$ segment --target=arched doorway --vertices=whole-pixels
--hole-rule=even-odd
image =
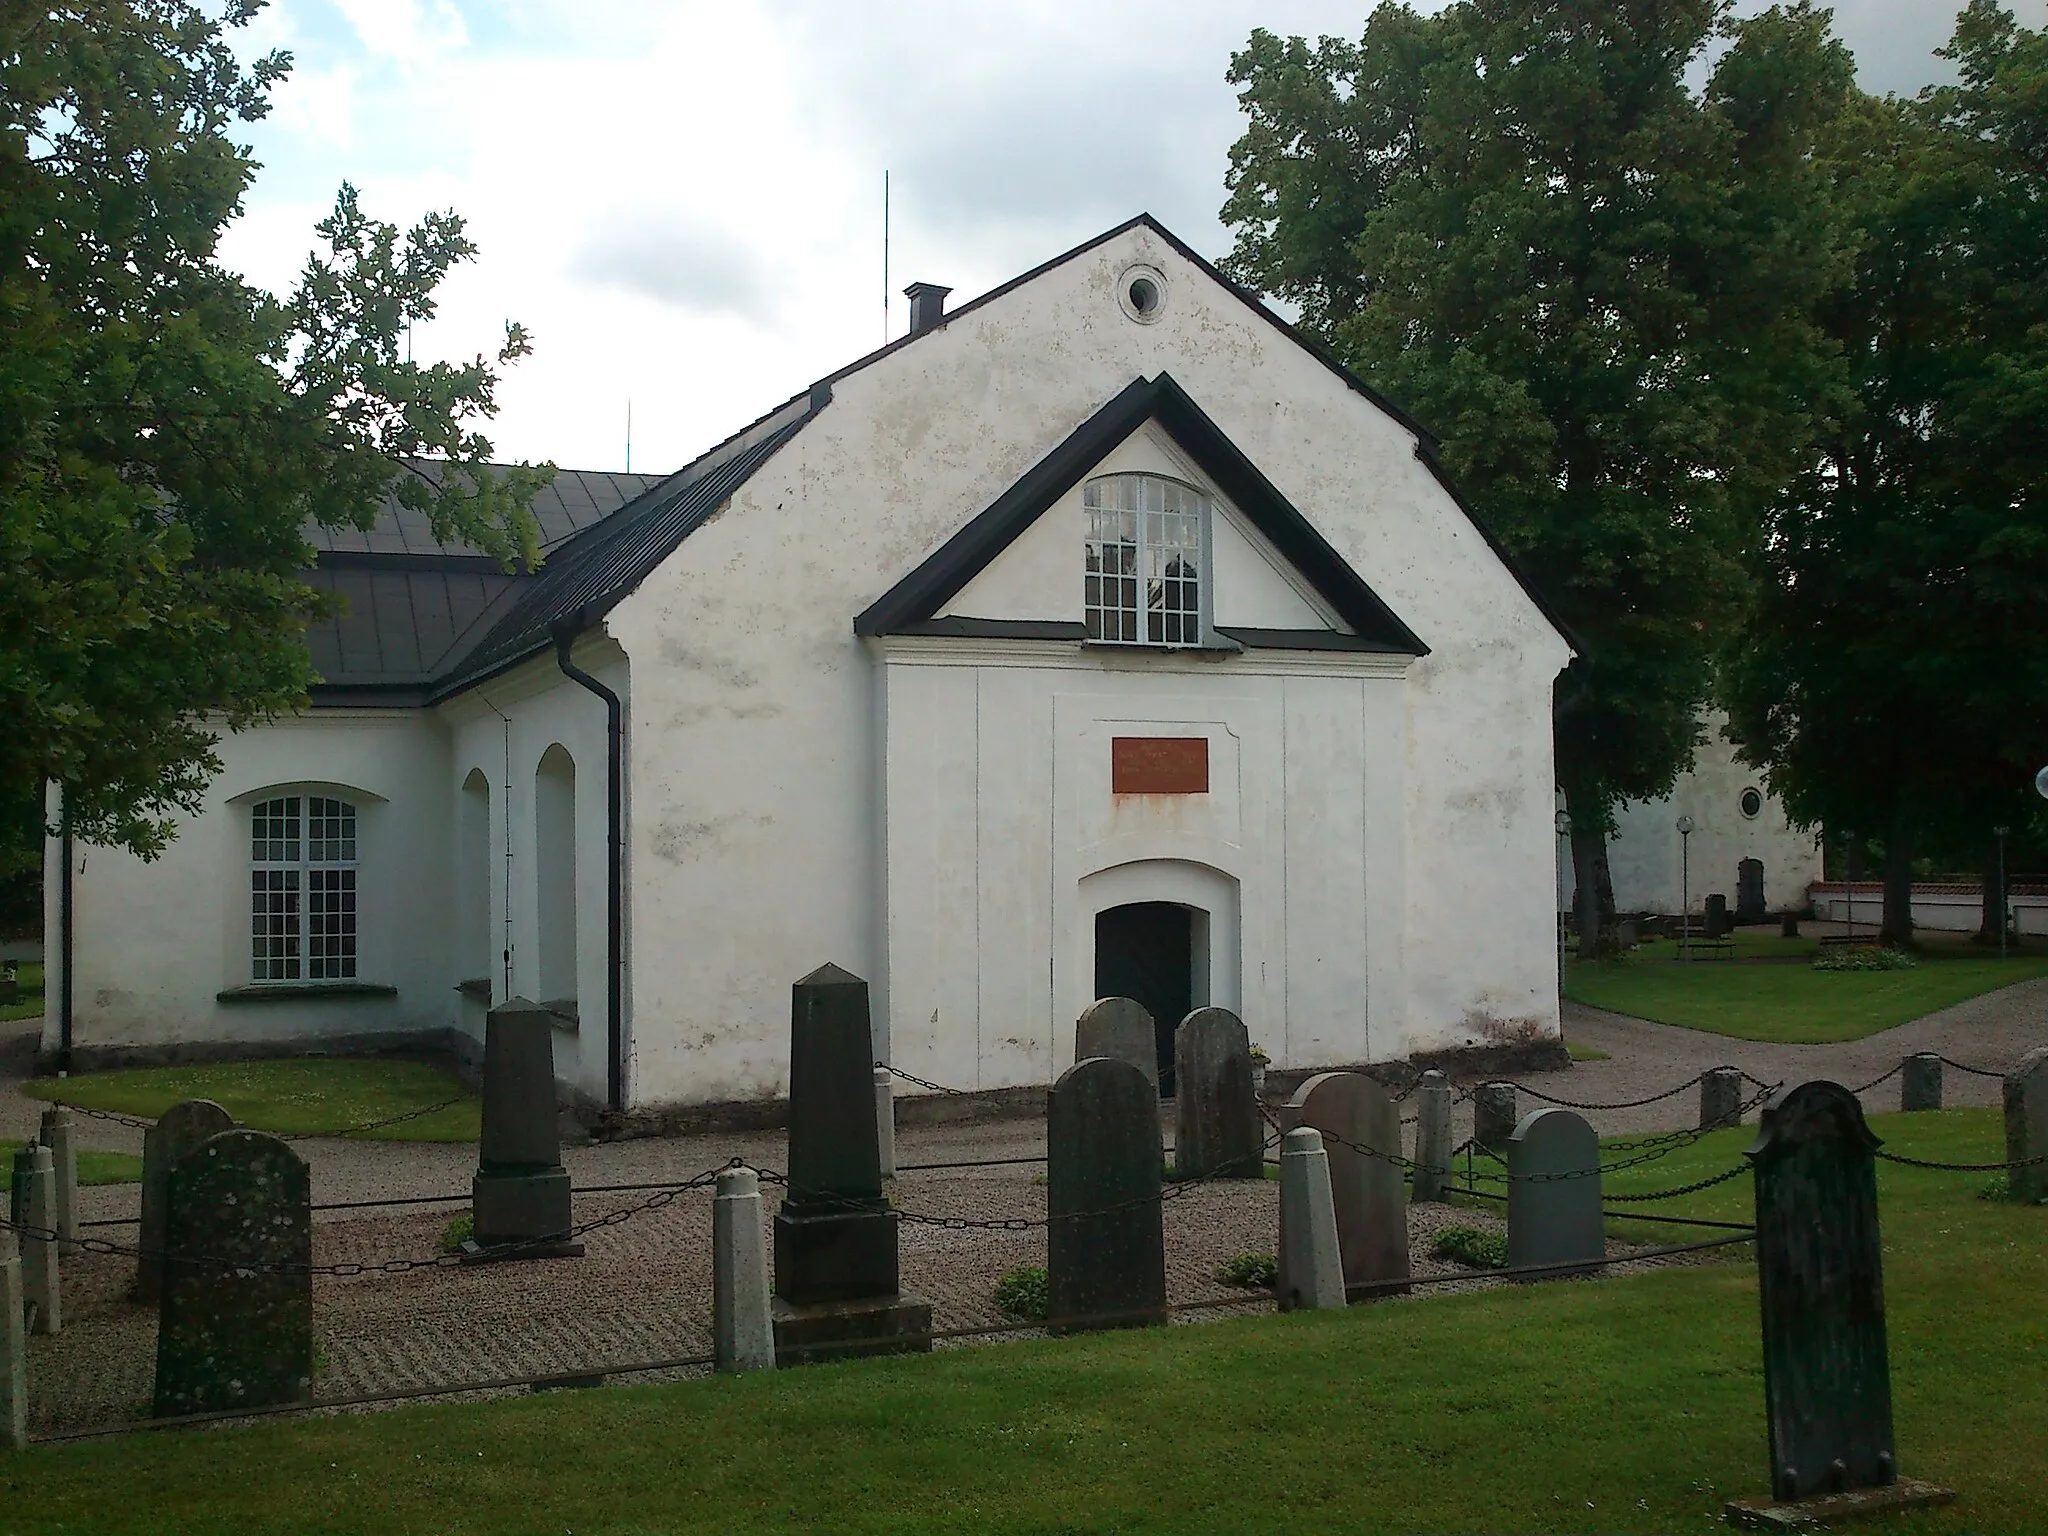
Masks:
[[[1143,901],[1106,908],[1095,915],[1095,997],[1128,996],[1143,1005],[1154,1019],[1161,1096],[1170,1099],[1174,1093],[1174,1033],[1179,1023],[1195,1006],[1198,960],[1204,959],[1206,914],[1175,902]]]

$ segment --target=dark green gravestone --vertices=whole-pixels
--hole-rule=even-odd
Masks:
[[[1228,1176],[1262,1179],[1264,1137],[1254,1086],[1249,1036],[1244,1023],[1228,1009],[1209,1007],[1190,1012],[1175,1033],[1175,1167],[1178,1180]]]
[[[1150,1080],[1132,1063],[1110,1058],[1089,1058],[1066,1070],[1048,1095],[1048,1323],[1055,1332],[1164,1323],[1166,1303],[1158,1097]]]
[[[161,1277],[154,1412],[159,1417],[305,1401],[311,1394],[313,1355],[310,1176],[306,1163],[283,1141],[261,1133],[237,1129],[214,1136],[174,1166],[168,1180],[167,1251]]]
[[[160,1293],[161,1265],[158,1257],[165,1246],[169,1171],[211,1137],[235,1128],[231,1115],[212,1100],[183,1101],[169,1108],[145,1133],[144,1140],[135,1300],[156,1303]]]
[[[1941,1109],[1943,1097],[1943,1060],[1938,1053],[1924,1052],[1905,1057],[1901,1071],[1901,1111],[1910,1112]]]
[[[1589,1271],[1605,1254],[1598,1137],[1581,1116],[1560,1108],[1543,1108],[1521,1119],[1508,1144],[1508,1261],[1511,1268],[1531,1266],[1566,1266],[1532,1278],[1560,1278]]]
[[[486,1022],[479,1166],[473,1180],[473,1237],[463,1250],[466,1259],[574,1257],[583,1255],[585,1245],[566,1236],[573,1224],[571,1180],[561,1160],[553,1048],[553,1014],[526,999],[514,998],[490,1010]]]
[[[2008,1170],[2008,1190],[2011,1199],[2024,1203],[2048,1202],[2048,1046],[2029,1051],[2003,1080],[2003,1100],[2008,1162],[2015,1165]]]
[[[1328,1162],[1344,1280],[1349,1299],[1406,1292],[1411,1276],[1406,1193],[1401,1169],[1402,1141],[1398,1107],[1384,1088],[1360,1072],[1321,1073],[1304,1081],[1288,1105],[1285,1118],[1289,1128],[1308,1127],[1321,1131]],[[1279,1251],[1284,1255],[1289,1249],[1283,1232]]]
[[[1096,999],[1078,1017],[1075,1034],[1075,1061],[1107,1056],[1128,1061],[1144,1072],[1157,1092],[1159,1068],[1158,1041],[1155,1021],[1142,1004],[1125,996]]]
[[[792,989],[792,1017],[787,1194],[773,1222],[775,1289],[773,1312],[779,1365],[930,1349],[930,1306],[899,1294],[898,1218],[883,1195],[873,1082],[875,1061],[866,982],[830,963],[797,982]]]
[[[1764,1107],[1760,1132],[1748,1150],[1755,1182],[1756,1242],[1773,1497],[1785,1501],[1891,1484],[1897,1480],[1885,1324],[1874,1155],[1877,1145],[1853,1093],[1832,1082],[1811,1082],[1775,1094]]]

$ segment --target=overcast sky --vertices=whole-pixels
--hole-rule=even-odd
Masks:
[[[224,247],[227,259],[267,288],[287,288],[340,181],[354,181],[370,214],[406,224],[432,208],[461,212],[483,253],[446,286],[441,318],[414,338],[423,357],[489,349],[509,317],[528,325],[536,352],[509,372],[490,434],[500,455],[583,468],[623,468],[630,399],[634,469],[665,471],[882,340],[882,175],[891,172],[891,288],[919,279],[953,285],[955,304],[1143,210],[1213,258],[1230,245],[1217,216],[1228,147],[1242,126],[1225,68],[1251,29],[1357,36],[1369,6],[1356,0],[1015,0],[1005,7],[893,0],[277,0],[250,31],[257,47],[288,47],[297,65],[252,139],[263,168]],[[1867,88],[1910,93],[1947,72],[1934,56],[1954,18],[1951,0],[1841,0],[1835,14]],[[2039,27],[2047,0],[2017,0],[2022,21]],[[908,306],[893,296],[892,334],[902,333]]]

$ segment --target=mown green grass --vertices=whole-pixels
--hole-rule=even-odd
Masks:
[[[1886,972],[1820,972],[1806,962],[1767,964],[1720,960],[1679,963],[1666,956],[1675,946],[1661,940],[1618,962],[1570,962],[1563,992],[1569,1000],[1613,1012],[1742,1039],[1782,1043],[1831,1043],[1859,1039],[1993,990],[2048,973],[2048,957],[2037,954],[2001,960],[1974,952],[1930,948],[1915,969]],[[1768,954],[1767,944],[1810,955],[1814,943],[1738,933],[1751,955]]]
[[[1725,1498],[1765,1492],[1766,1467],[1755,1272],[1738,1261],[1605,1281],[1557,1282],[1296,1314],[966,1349],[744,1377],[44,1447],[0,1459],[0,1528],[26,1536],[60,1533],[514,1533],[637,1536],[655,1532],[1464,1532],[1715,1533]],[[1971,1175],[1925,1173],[1880,1167],[1889,1332],[1901,1471],[1957,1488],[1956,1505],[1886,1521],[1887,1533],[2025,1532],[2048,1526],[2048,1393],[2037,1365],[2048,1351],[2048,1210],[1979,1201]],[[1996,1155],[1995,1116],[1970,1111],[1879,1120],[1876,1131],[1901,1151]]]
[[[39,1017],[44,1012],[44,966],[40,963],[23,962],[18,966],[17,980],[21,993],[15,1002],[0,1004],[0,1021]]]
[[[212,1099],[244,1126],[281,1135],[328,1134],[459,1097],[462,1101],[435,1113],[363,1134],[368,1139],[441,1142],[473,1141],[480,1134],[480,1100],[446,1073],[423,1063],[397,1060],[312,1058],[134,1069],[28,1081],[22,1091],[34,1097],[146,1117],[158,1117],[173,1104],[188,1099]]]
[[[139,1182],[141,1177],[141,1158],[130,1154],[79,1148],[76,1152],[79,1185],[101,1185]],[[0,1166],[11,1168],[11,1158],[22,1143],[16,1141],[0,1140]]]

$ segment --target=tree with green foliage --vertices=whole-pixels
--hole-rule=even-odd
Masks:
[[[257,168],[236,127],[259,119],[290,58],[275,52],[244,67],[230,45],[262,0],[233,0],[211,10],[184,0],[77,0],[0,10],[0,727],[0,823],[37,828],[45,782],[61,785],[64,822],[75,836],[153,856],[217,770],[216,732],[253,725],[301,705],[312,677],[302,631],[322,600],[305,584],[307,524],[366,527],[387,494],[431,516],[435,530],[507,560],[535,558],[537,533],[528,505],[550,469],[485,473],[491,445],[467,423],[492,413],[498,368],[528,352],[527,336],[511,324],[495,357],[415,364],[404,345],[409,325],[434,316],[436,286],[475,250],[454,214],[434,214],[406,233],[368,217],[346,185],[294,292],[280,300],[248,284],[220,262],[217,246]],[[15,836],[15,860],[40,856],[40,836]],[[407,465],[414,455],[447,461],[433,478]]]
[[[1991,862],[1994,825],[2024,828],[2037,813],[2030,776],[2048,756],[2048,383],[2048,37],[2022,28],[1990,0],[1972,0],[1944,54],[1960,64],[1961,83],[1906,101],[1866,102],[1826,152],[1860,235],[1853,269],[1821,309],[1851,385],[1848,401],[1773,509],[1758,554],[1762,578],[1756,616],[1725,667],[1733,733],[1796,818],[1871,837],[1883,846],[1883,941],[1910,944],[1913,865],[1921,853]],[[1987,880],[1987,930],[1993,939],[2003,916],[1994,878]]]
[[[1224,218],[1237,231],[1230,269],[1249,284],[1301,305],[1304,326],[1437,433],[1444,467],[1573,631],[1582,649],[1554,693],[1557,772],[1571,817],[1582,951],[1591,951],[1614,908],[1604,855],[1618,803],[1666,794],[1692,759],[1711,682],[1713,637],[1738,617],[1746,596],[1745,563],[1765,501],[1797,465],[1828,383],[1828,349],[1810,314],[1842,258],[1843,239],[1810,149],[1853,91],[1851,60],[1829,33],[1827,16],[1802,4],[1731,23],[1725,0],[1463,0],[1432,17],[1382,3],[1357,43],[1254,35],[1230,68],[1251,122],[1232,151]],[[1730,43],[1699,90],[1687,83],[1719,37]]]

